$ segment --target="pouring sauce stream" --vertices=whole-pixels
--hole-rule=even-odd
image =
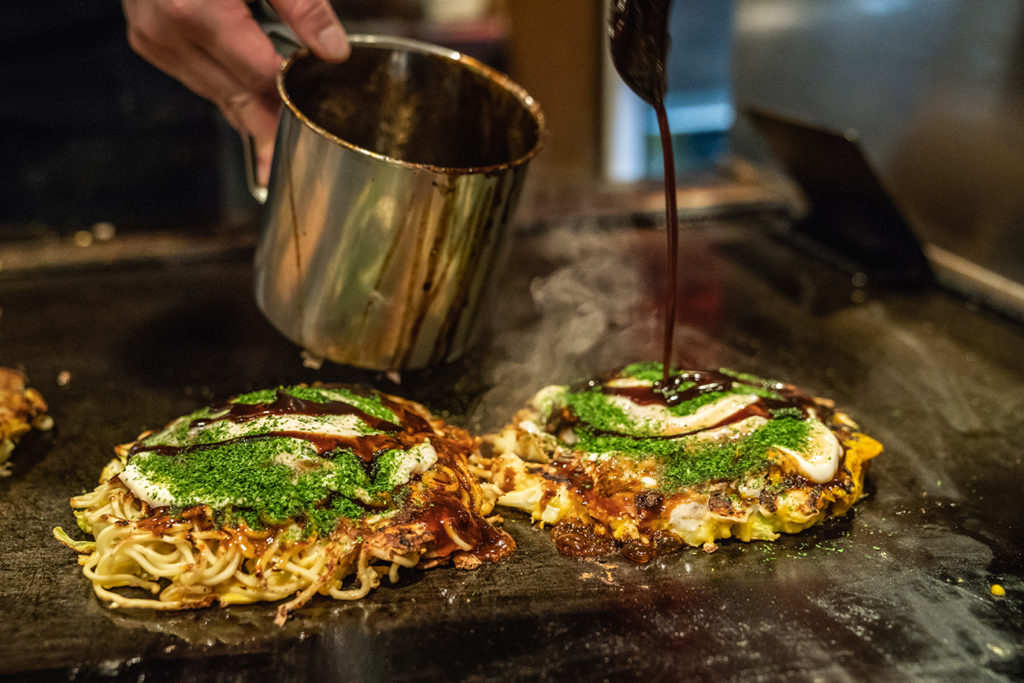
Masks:
[[[627,86],[655,109],[663,155],[666,204],[666,221],[668,248],[662,363],[663,367],[663,384],[668,385],[671,366],[677,297],[678,221],[675,168],[671,134],[664,101],[667,88],[666,62],[669,41],[668,28],[668,14],[672,0],[614,0],[609,18],[611,56],[614,66]]]

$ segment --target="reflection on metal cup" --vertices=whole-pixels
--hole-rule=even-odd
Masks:
[[[539,150],[544,123],[539,105],[520,87],[500,73],[462,54],[424,43],[391,37],[351,36],[352,56],[340,65],[323,62],[304,50],[288,58],[277,80],[283,105],[267,195],[263,231],[256,255],[256,300],[263,313],[284,335],[311,352],[337,362],[373,369],[410,369],[441,363],[460,355],[469,344],[476,315],[521,190],[528,162]]]

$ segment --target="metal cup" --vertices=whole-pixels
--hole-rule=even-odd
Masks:
[[[340,65],[323,62],[304,50],[294,54],[285,62],[277,82],[283,105],[266,199],[262,236],[255,255],[256,302],[270,322],[287,337],[313,353],[337,362],[373,369],[410,369],[441,363],[460,355],[470,343],[474,322],[523,183],[528,162],[539,150],[544,124],[540,107],[525,91],[502,74],[463,54],[420,42],[389,37],[351,36],[352,56]]]

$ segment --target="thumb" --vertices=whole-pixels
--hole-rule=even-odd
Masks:
[[[347,36],[328,0],[271,0],[272,5],[284,22],[293,29],[301,41],[310,47],[317,56],[328,61],[342,61],[350,55],[350,48]]]

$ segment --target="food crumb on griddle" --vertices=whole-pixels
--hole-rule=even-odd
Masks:
[[[43,431],[51,429],[53,425],[53,419],[46,413],[48,406],[38,391],[27,386],[27,379],[23,372],[9,368],[0,367],[0,476],[10,476],[10,464],[8,460],[21,437],[33,428]]]

